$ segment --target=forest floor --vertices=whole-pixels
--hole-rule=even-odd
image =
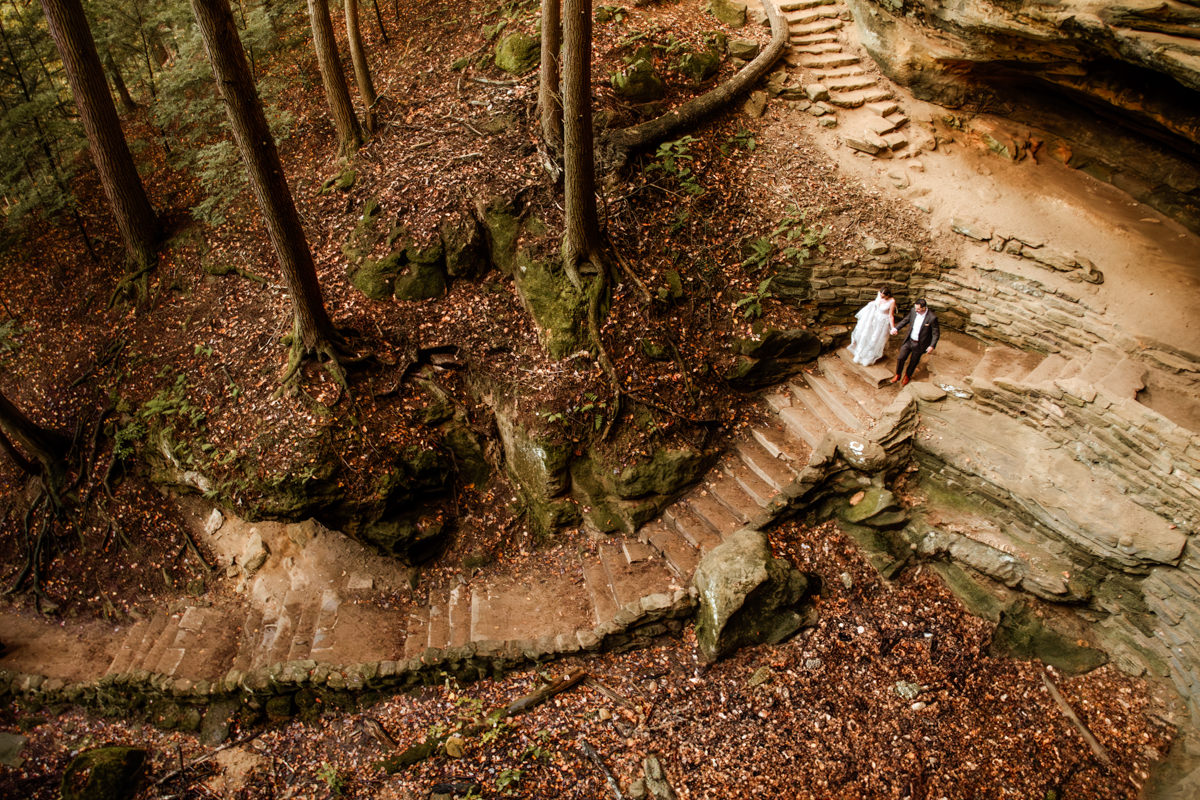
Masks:
[[[311,440],[337,436],[351,495],[370,490],[374,465],[429,435],[418,419],[428,391],[405,379],[415,353],[453,345],[458,363],[438,373],[443,389],[466,400],[462,365],[516,387],[532,415],[561,412],[564,438],[583,443],[594,420],[579,410],[606,398],[606,378],[590,359],[555,361],[545,356],[509,280],[496,274],[452,283],[445,298],[412,302],[367,300],[348,282],[342,247],[371,199],[418,239],[490,196],[521,194],[550,229],[561,227],[561,211],[537,155],[536,76],[514,79],[482,65],[455,72],[452,62],[490,49],[486,30],[503,10],[450,0],[399,9],[390,31],[421,31],[386,44],[366,25],[382,95],[381,130],[354,159],[355,183],[346,193],[320,193],[325,180],[340,174],[311,59],[294,59],[295,94],[283,100],[300,120],[281,147],[334,320],[369,344],[379,364],[351,377],[349,398],[319,369],[310,370],[301,395],[276,397],[290,324],[289,302],[248,198],[224,225],[204,227],[183,219],[202,191],[195,181],[161,167],[147,175],[151,196],[175,224],[143,307],[106,309],[120,250],[96,186],[80,186],[103,266],[90,262],[69,230],[30,225],[24,243],[1,254],[0,295],[16,334],[2,357],[8,395],[43,423],[90,436],[127,427],[135,410],[183,385],[184,411],[199,412],[188,433],[211,447],[211,470],[252,468],[259,482],[305,469]],[[581,686],[468,746],[463,759],[437,758],[390,778],[373,765],[388,749],[363,734],[376,721],[404,748],[430,731],[512,701],[540,679],[534,669],[480,685],[437,687],[357,711],[236,733],[255,737],[146,792],[144,796],[424,797],[438,781],[478,782],[487,796],[608,797],[603,775],[579,749],[586,739],[626,789],[644,755],[658,753],[682,798],[781,794],[799,797],[1133,797],[1171,741],[1169,715],[1155,688],[1106,668],[1061,683],[1064,693],[1113,756],[1113,767],[1101,767],[1042,687],[1041,667],[988,654],[991,625],[967,615],[933,575],[911,570],[884,584],[835,528],[789,523],[771,532],[778,552],[822,578],[818,627],[783,647],[749,649],[709,669],[698,664],[690,636],[646,651],[561,662],[551,672],[582,668],[613,691]],[[956,243],[932,238],[920,212],[876,187],[864,160],[832,155],[812,122],[774,109],[758,120],[734,110],[692,132],[682,174],[651,155],[603,185],[605,221],[611,240],[654,294],[680,272],[684,302],[644,305],[634,285],[618,285],[603,336],[625,381],[663,407],[687,411],[659,419],[662,439],[697,437],[696,420],[717,421],[726,435],[747,421],[719,375],[732,359],[731,341],[763,326],[798,327],[812,324],[807,311],[766,297],[761,321],[746,320],[736,307],[770,272],[770,265],[746,265],[745,244],[802,211],[808,225],[829,227],[822,244],[834,259],[866,237],[913,242],[935,257]],[[100,448],[83,479],[98,501],[82,529],[62,538],[44,583],[47,600],[68,624],[128,619],[189,592],[230,592],[187,548],[179,512],[126,457]],[[152,749],[151,781],[208,750],[191,737],[85,714],[4,709],[0,725],[29,737],[21,769],[0,767],[2,793],[49,798],[72,752],[103,742],[137,743]],[[517,513],[512,490],[499,478],[485,486],[463,486],[455,498],[459,521],[449,549],[427,568],[425,581],[451,580],[467,554],[536,558],[541,543]],[[661,58],[681,41],[696,46],[721,25],[689,4],[668,3],[631,8],[621,20],[596,26],[596,105],[617,126],[637,119],[602,79],[650,32]],[[0,561],[11,583],[29,545],[20,521],[24,479],[6,461],[0,465]],[[680,360],[650,360],[635,343],[649,331],[676,344]],[[516,5],[507,29],[533,30],[534,12]],[[29,613],[33,599],[21,594],[5,599],[10,614]],[[266,282],[205,272],[232,264]],[[951,193],[961,178],[930,189],[953,207]],[[667,103],[697,90],[675,79]],[[925,687],[915,699],[900,698],[901,681]],[[588,534],[575,529],[554,540],[565,547]],[[630,459],[648,443],[629,441]]]

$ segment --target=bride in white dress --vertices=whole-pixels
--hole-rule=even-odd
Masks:
[[[875,298],[856,313],[857,323],[852,335],[849,351],[853,357],[854,363],[869,366],[882,357],[889,335],[897,333],[894,323],[894,316],[896,304],[889,289],[885,287],[880,289]]]

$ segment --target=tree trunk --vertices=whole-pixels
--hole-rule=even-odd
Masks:
[[[231,127],[293,302],[295,345],[310,352],[327,345],[334,334],[333,326],[324,306],[314,264],[298,214],[237,33],[228,0],[190,0],[220,94],[225,104]]]
[[[320,71],[327,99],[339,138],[339,155],[350,157],[361,145],[363,140],[361,127],[353,109],[348,88],[335,46],[334,35],[327,0],[307,0],[312,31]]]
[[[112,98],[108,90],[98,54],[79,0],[40,0],[50,32],[61,57],[68,82],[72,90],[105,193],[114,212],[133,271],[142,270],[153,264],[158,230],[158,222],[146,194],[126,142]]]
[[[379,5],[378,0],[372,0],[374,10],[381,36],[385,44],[389,43],[390,39],[386,30]]]
[[[707,116],[724,107],[750,88],[775,65],[786,49],[788,38],[788,27],[772,0],[764,0],[763,4],[772,30],[772,39],[768,47],[729,80],[706,93],[652,120],[615,132],[608,140],[613,161],[618,165],[623,164],[631,151],[661,142],[680,130],[691,127]]]
[[[553,160],[557,161],[562,157],[563,143],[563,116],[561,86],[562,16],[561,0],[542,0],[541,11],[541,60],[538,104],[543,138],[547,152]]]
[[[348,43],[357,85],[365,110],[365,124],[368,132],[374,133],[376,126],[375,106],[377,99],[365,53],[359,26],[357,0],[345,0],[344,4]]]
[[[577,267],[599,252],[599,234],[594,186],[593,130],[591,104],[591,0],[565,0],[563,17],[563,113],[564,121],[565,265],[574,282],[578,282]]]
[[[108,75],[119,98],[123,109],[127,113],[131,113],[137,109],[138,105],[133,99],[111,54],[106,52],[104,61]]]
[[[59,475],[65,472],[65,456],[69,446],[69,440],[61,434],[43,427],[33,422],[0,392],[0,427],[13,443],[19,446],[28,458],[23,463],[18,457],[17,462],[22,469],[27,469],[30,464],[28,459],[35,459],[48,474]]]

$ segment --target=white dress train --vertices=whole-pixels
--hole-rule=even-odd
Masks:
[[[874,363],[882,357],[892,326],[891,314],[894,310],[894,298],[885,298],[877,294],[876,298],[867,304],[856,313],[857,324],[852,334],[849,350],[855,363],[868,366]]]

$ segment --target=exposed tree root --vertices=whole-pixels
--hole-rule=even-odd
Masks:
[[[312,345],[306,347],[301,336],[296,332],[291,337],[288,364],[281,378],[281,383],[274,396],[279,397],[286,393],[294,394],[299,391],[300,376],[304,367],[311,361],[321,365],[339,388],[339,395],[335,402],[340,399],[342,393],[349,395],[349,388],[346,368],[367,363],[374,357],[368,353],[357,353],[350,350],[348,344],[348,338],[344,332],[336,332],[331,336],[320,338]]]
[[[108,303],[108,308],[112,309],[121,303],[136,307],[144,303],[149,298],[149,277],[155,266],[153,262],[131,267],[122,277],[111,294]]]

